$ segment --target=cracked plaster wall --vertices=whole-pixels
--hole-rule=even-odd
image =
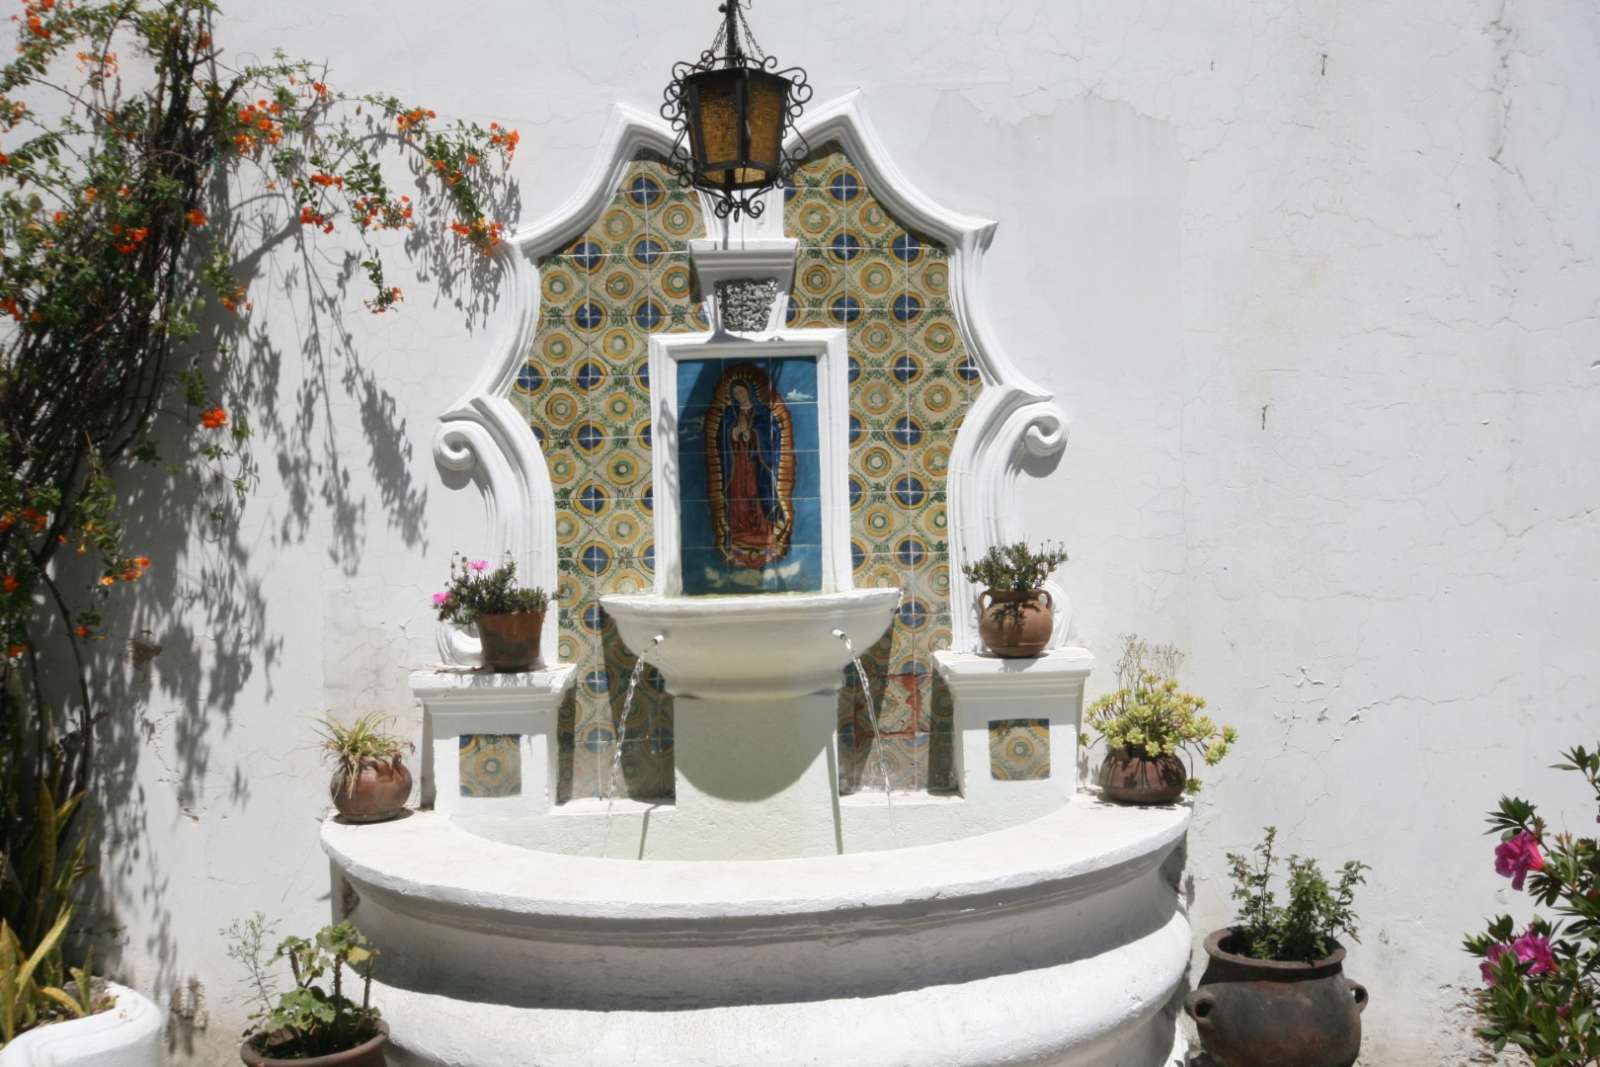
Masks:
[[[1349,969],[1371,988],[1366,1063],[1402,1065],[1471,1062],[1459,992],[1476,973],[1457,948],[1460,933],[1514,902],[1491,870],[1479,814],[1504,790],[1541,794],[1581,823],[1590,818],[1543,768],[1566,743],[1595,739],[1596,505],[1600,500],[1600,266],[1596,266],[1600,13],[1592,4],[1501,0],[920,3],[757,3],[753,25],[778,56],[807,65],[820,100],[857,87],[896,158],[939,202],[1001,221],[989,261],[987,298],[1000,340],[1028,374],[1058,393],[1073,423],[1064,462],[1017,502],[1031,534],[1066,539],[1078,639],[1109,665],[1122,631],[1177,641],[1192,651],[1186,678],[1243,737],[1234,757],[1212,773],[1190,841],[1188,874],[1197,931],[1227,918],[1222,852],[1246,848],[1269,821],[1301,852],[1374,864]],[[257,441],[264,477],[235,536],[165,548],[173,608],[150,607],[147,622],[170,649],[125,688],[141,734],[119,776],[105,888],[119,974],[175,1004],[175,1062],[225,1063],[240,1020],[240,986],[215,931],[258,907],[303,931],[327,915],[327,869],[315,841],[325,782],[307,725],[316,711],[390,708],[414,726],[404,675],[434,652],[426,595],[481,526],[475,497],[443,486],[429,454],[437,409],[466,385],[486,330],[402,275],[409,296],[400,316],[347,318],[360,388],[283,363],[281,430]],[[513,4],[301,3],[231,11],[217,35],[230,48],[326,55],[341,86],[392,89],[449,115],[508,121],[524,134],[517,164],[525,221],[561,203],[588,167],[613,100],[654,107],[671,61],[697,53],[713,28],[711,4]],[[308,344],[310,326],[272,285],[296,285],[307,265],[285,250],[255,287],[255,319],[291,358]],[[234,590],[237,612],[208,610],[205,591]],[[172,634],[193,636],[198,656],[174,654]]]

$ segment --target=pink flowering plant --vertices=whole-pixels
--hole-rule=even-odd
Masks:
[[[520,586],[516,580],[516,563],[508,558],[498,567],[491,570],[488,561],[483,559],[472,560],[458,554],[452,557],[450,579],[447,588],[433,594],[432,601],[440,620],[464,625],[473,623],[481,615],[499,615],[543,612],[547,606],[548,596],[542,588]]]
[[[1465,938],[1465,949],[1479,959],[1484,986],[1474,1000],[1480,1023],[1476,1033],[1498,1051],[1513,1044],[1539,1065],[1600,1063],[1600,1021],[1596,1017],[1600,999],[1600,849],[1595,838],[1550,830],[1531,802],[1506,796],[1488,818],[1491,832],[1501,838],[1494,850],[1494,870],[1555,916],[1538,916],[1520,926],[1507,914],[1492,920],[1482,934]],[[1578,747],[1569,750],[1554,768],[1583,775],[1600,805],[1600,754]]]

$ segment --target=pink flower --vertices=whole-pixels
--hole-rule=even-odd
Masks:
[[[432,595],[432,601],[435,606],[441,606],[449,600],[449,592],[437,592]]]
[[[471,569],[477,572],[483,572],[488,566],[488,560],[476,560],[469,563]]]
[[[1513,878],[1512,888],[1519,891],[1523,889],[1526,876],[1529,871],[1538,871],[1544,869],[1544,861],[1538,847],[1538,840],[1532,833],[1525,831],[1498,845],[1495,850],[1495,869],[1498,874]]]
[[[1544,974],[1555,970],[1555,962],[1548,938],[1536,933],[1531,929],[1512,942],[1511,948],[1516,954],[1520,962],[1530,965],[1527,972],[1531,976]]]
[[[1484,983],[1491,986],[1495,985],[1495,974],[1497,961],[1509,950],[1509,946],[1502,944],[1491,945],[1485,955],[1485,962],[1480,964],[1480,972]]]

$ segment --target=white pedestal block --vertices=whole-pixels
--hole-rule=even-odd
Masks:
[[[1077,792],[1077,755],[1084,683],[1094,664],[1093,656],[1085,649],[1068,647],[1027,659],[1005,659],[988,654],[942,651],[933,653],[937,668],[954,699],[955,762],[959,787],[968,804],[980,809],[1026,803],[1042,794],[1055,803],[1066,803]],[[991,771],[990,723],[1017,720],[1043,720],[1048,724],[1050,770],[1048,778],[1020,781],[996,779]]]
[[[467,669],[446,669],[412,672],[410,686],[425,711],[421,756],[421,804],[445,813],[538,816],[548,814],[554,806],[559,752],[555,728],[561,699],[574,680],[574,665],[563,665],[522,673],[499,673]],[[522,787],[517,795],[504,797],[462,797],[458,762],[462,736],[475,734],[518,735]]]

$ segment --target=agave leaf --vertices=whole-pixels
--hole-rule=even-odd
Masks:
[[[38,967],[55,948],[63,936],[71,919],[72,909],[68,907],[63,907],[55,924],[35,948],[32,954],[17,972],[16,982],[19,988],[25,988]]]
[[[82,1018],[87,1014],[86,1009],[73,997],[63,989],[53,986],[48,986],[39,988],[39,993],[68,1012],[75,1018]]]

